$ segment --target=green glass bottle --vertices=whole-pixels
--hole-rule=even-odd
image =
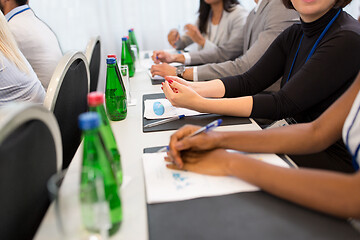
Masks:
[[[136,45],[137,51],[137,55],[139,58],[139,45],[138,45],[134,31],[134,29],[132,28],[128,30],[129,34],[129,37],[130,45]]]
[[[100,92],[92,92],[88,94],[88,100],[89,110],[92,112],[97,112],[100,117],[100,124],[99,129],[100,135],[105,145],[105,146],[112,158],[111,163],[113,169],[119,186],[121,186],[123,178],[120,153],[119,153],[115,137],[114,137],[112,129],[104,108],[104,94]]]
[[[127,39],[126,44],[127,42],[127,48],[128,48],[132,58],[134,64],[134,68],[136,71],[136,63],[135,65],[136,59],[135,54],[131,47],[129,39],[129,36],[125,36]]]
[[[105,93],[106,111],[109,119],[113,121],[117,121],[125,119],[127,114],[127,103],[125,87],[120,75],[115,58],[107,58],[107,67],[106,86]]]
[[[120,70],[118,64],[117,56],[114,54],[110,54],[112,55],[107,55],[108,58],[115,58],[116,62],[116,65],[115,66],[118,78],[121,80],[123,89],[126,93],[126,90],[122,76],[123,76],[125,75],[123,72],[123,75],[120,73]]]
[[[127,65],[129,69],[129,76],[132,77],[134,76],[135,72],[135,65],[132,59],[131,52],[130,54],[130,49],[128,49],[127,43],[127,39],[128,38],[124,37],[122,39],[122,45],[121,60],[121,64],[123,65]]]
[[[82,164],[83,168],[90,169],[100,172],[102,176],[105,198],[108,204],[110,215],[110,220],[111,226],[109,230],[110,235],[114,234],[120,227],[122,220],[122,210],[121,201],[119,196],[118,187],[114,173],[104,151],[104,146],[101,141],[99,135],[99,130],[100,118],[98,114],[99,113],[90,112],[84,113],[79,116],[79,126],[83,133],[83,160]],[[80,186],[81,189],[86,189],[87,183],[93,180],[94,176],[90,174],[82,174]],[[97,215],[82,212],[82,216],[94,217]],[[96,220],[84,219],[85,227],[87,222],[96,222]],[[99,231],[99,229],[90,228],[89,231]],[[89,208],[82,208],[82,211],[89,211]],[[80,195],[80,202],[84,201],[82,195]],[[95,196],[98,193],[94,193]]]

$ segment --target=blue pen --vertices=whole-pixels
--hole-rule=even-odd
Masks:
[[[214,121],[199,129],[193,133],[188,136],[188,137],[192,137],[199,134],[203,132],[207,132],[217,127],[222,123],[222,119],[218,119]],[[164,152],[169,151],[169,146],[167,146],[162,148],[157,152]]]

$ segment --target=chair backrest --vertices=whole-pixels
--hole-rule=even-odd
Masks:
[[[49,195],[47,192],[47,181],[57,170],[61,169],[62,158],[61,137],[59,128],[56,120],[53,114],[40,105],[25,103],[15,103],[5,105],[0,108],[0,191],[1,195],[0,200],[1,211],[0,216],[0,239],[32,239],[49,205]]]
[[[58,122],[61,132],[63,151],[63,169],[67,168],[71,161],[81,141],[81,132],[78,126],[78,115],[88,110],[87,101],[87,97],[89,86],[89,70],[87,61],[85,55],[80,52],[71,51],[64,55],[57,66],[50,82],[44,102],[44,105],[48,110],[53,112]]]
[[[97,88],[99,77],[101,58],[101,47],[100,36],[96,36],[98,37],[91,38],[88,43],[85,51],[85,55],[87,59],[89,64],[90,74],[90,92],[98,90],[97,89]]]

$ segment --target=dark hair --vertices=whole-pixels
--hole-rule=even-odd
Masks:
[[[336,8],[343,8],[351,2],[353,0],[336,0],[336,2],[334,6]],[[282,1],[286,8],[291,9],[295,9],[291,1],[292,0],[282,0]]]
[[[200,4],[198,12],[199,14],[199,29],[201,33],[206,33],[208,20],[209,15],[211,8],[212,7],[203,0],[200,0]],[[223,0],[223,7],[225,11],[230,12],[232,11],[234,6],[238,4],[239,4],[238,0]]]
[[[21,6],[27,4],[27,1],[29,0],[15,0],[16,4],[19,6]]]

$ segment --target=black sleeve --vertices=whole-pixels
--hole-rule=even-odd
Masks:
[[[228,98],[254,95],[264,90],[278,80],[282,76],[286,59],[287,54],[284,45],[286,41],[289,29],[287,29],[276,38],[256,64],[243,74],[235,76],[225,77],[220,79],[223,83],[225,87],[225,93],[224,97]]]
[[[281,90],[273,94],[258,94],[253,97],[253,107],[251,117],[255,117],[277,119],[292,116],[308,109],[326,100],[332,95],[336,94],[343,86],[354,80],[354,76],[356,76],[360,68],[360,37],[357,33],[350,31],[343,31],[328,39],[319,45],[312,57],[292,76],[289,82],[285,84]]]

